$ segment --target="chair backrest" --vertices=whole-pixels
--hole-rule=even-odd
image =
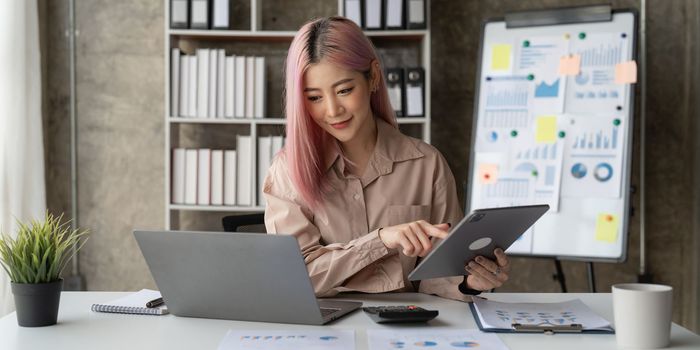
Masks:
[[[222,218],[222,224],[225,232],[243,232],[266,233],[266,230],[264,220],[264,213],[252,213],[254,214],[234,215],[226,216]]]

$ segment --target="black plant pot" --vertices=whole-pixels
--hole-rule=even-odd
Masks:
[[[17,319],[19,326],[26,327],[39,327],[53,325],[57,323],[57,319],[60,297],[63,281],[64,280],[60,279],[54,282],[35,284],[31,284],[11,283],[11,286],[15,302]]]

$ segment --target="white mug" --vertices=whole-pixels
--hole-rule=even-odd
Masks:
[[[614,315],[614,325],[618,347],[623,348],[661,348],[669,346],[672,311],[672,298],[673,288],[669,286],[656,284],[628,283],[630,284],[617,284],[612,287]]]

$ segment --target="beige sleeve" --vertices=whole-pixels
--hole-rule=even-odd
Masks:
[[[458,199],[454,177],[445,159],[440,155],[438,163],[436,176],[437,180],[434,185],[432,207],[431,219],[433,223],[449,223],[454,226],[461,220],[464,215]],[[452,277],[429,279],[421,281],[419,285],[419,292],[436,295],[447,298],[463,301],[471,301],[471,297],[461,293],[458,288],[459,284],[463,282],[463,276]]]
[[[285,234],[295,236],[299,244],[316,296],[331,296],[347,288],[342,288],[344,282],[365,268],[389,254],[388,250],[378,236],[377,229],[349,242],[324,245],[321,244],[321,234],[318,227],[313,224],[313,212],[304,205],[294,189],[286,170],[283,157],[277,157],[270,169],[263,185],[263,193],[266,199],[265,222],[267,232],[271,234]]]

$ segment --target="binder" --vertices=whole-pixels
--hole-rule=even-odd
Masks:
[[[263,194],[263,186],[264,180],[271,165],[272,156],[273,138],[272,136],[262,136],[258,138],[258,147],[257,156],[258,160],[257,183],[257,187],[258,205],[265,206],[266,203]]]
[[[215,116],[218,118],[224,118],[225,114],[225,99],[226,67],[226,58],[224,49],[218,49],[218,57],[217,61],[218,65],[218,73],[216,74],[217,86],[217,90],[216,103],[217,107]]]
[[[224,205],[232,206],[236,204],[236,199],[237,195],[236,191],[237,181],[237,152],[234,150],[224,150],[224,165],[223,192],[223,199]]]
[[[266,105],[266,83],[265,60],[265,56],[262,57],[255,57],[255,66],[254,70],[255,76],[254,80],[255,80],[254,86],[255,90],[254,103],[254,118],[264,118],[266,113],[265,109]]]
[[[407,68],[405,75],[405,117],[425,117],[425,85],[424,76],[425,74],[423,68],[418,67],[414,68]]]
[[[171,203],[176,204],[185,204],[185,178],[186,174],[185,157],[185,148],[175,148],[173,151],[171,173],[172,171],[171,178],[172,179],[171,186],[172,186],[171,193]]]
[[[383,29],[383,0],[364,0],[364,29],[369,30],[379,30]]]
[[[246,57],[245,88],[245,113],[244,117],[249,118],[254,118],[255,100],[255,88],[256,84],[255,79],[255,68],[256,62],[255,57],[251,56]]]
[[[189,60],[190,56],[186,55],[182,55],[180,59],[180,76],[179,99],[179,114],[173,116],[186,117],[189,115],[189,64],[190,66]]]
[[[246,56],[235,56],[235,61],[234,65],[235,71],[235,80],[234,89],[235,93],[234,108],[234,114],[235,118],[244,118],[246,109],[245,110],[246,76]]]
[[[188,108],[187,117],[197,117],[197,102],[198,80],[198,58],[195,54],[189,57],[189,71],[188,75],[189,79],[188,84],[188,103],[187,101]]]
[[[402,68],[391,68],[386,70],[386,76],[387,86],[390,102],[397,117],[404,117],[405,102],[404,79],[404,72]]]
[[[211,205],[211,149],[198,149],[198,159],[197,204],[202,205]]]
[[[191,0],[190,15],[190,28],[195,29],[209,29],[210,25],[210,0]]]
[[[207,118],[213,118],[217,117],[217,96],[218,94],[217,89],[218,85],[217,81],[218,71],[218,49],[211,49],[209,59],[210,59],[209,66],[209,78],[208,101],[209,106]]]
[[[211,150],[211,205],[223,205],[224,201],[224,177],[224,150]]]
[[[226,62],[225,67],[225,105],[224,118],[234,118],[234,111],[235,93],[234,89],[235,83],[235,56],[228,56],[224,58]]]
[[[189,27],[189,5],[188,0],[171,0],[170,5],[170,28],[175,29],[185,29]]]
[[[209,79],[210,73],[209,69],[210,63],[210,49],[197,49],[197,59],[198,63],[197,80],[197,96],[196,105],[197,107],[195,116],[201,118],[208,118],[209,108]]]
[[[236,151],[237,155],[237,169],[236,203],[240,206],[252,206],[253,204],[254,187],[255,181],[252,176],[254,172],[253,151],[253,141],[252,136],[246,135],[237,135],[237,147]]]
[[[405,21],[404,0],[384,0],[385,2],[384,6],[385,10],[385,23],[386,29],[401,29],[405,28]]]
[[[197,204],[197,187],[198,163],[197,156],[198,158],[198,153],[197,149],[186,149],[185,154],[185,183],[184,204],[189,204],[193,205]]]
[[[180,107],[180,68],[181,54],[179,48],[172,48],[170,72],[171,76],[170,85],[170,106],[169,117],[176,117],[180,115],[179,109]]]
[[[364,0],[344,0],[344,13],[345,17],[351,20],[357,24],[360,28],[364,28],[363,12],[364,14]]]
[[[426,0],[406,0],[406,5],[405,5],[407,13],[407,29],[427,29],[426,21]]]
[[[231,21],[232,16],[231,11],[233,7],[230,4],[230,0],[213,0],[212,13],[212,29],[220,29],[225,30],[230,29]]]

